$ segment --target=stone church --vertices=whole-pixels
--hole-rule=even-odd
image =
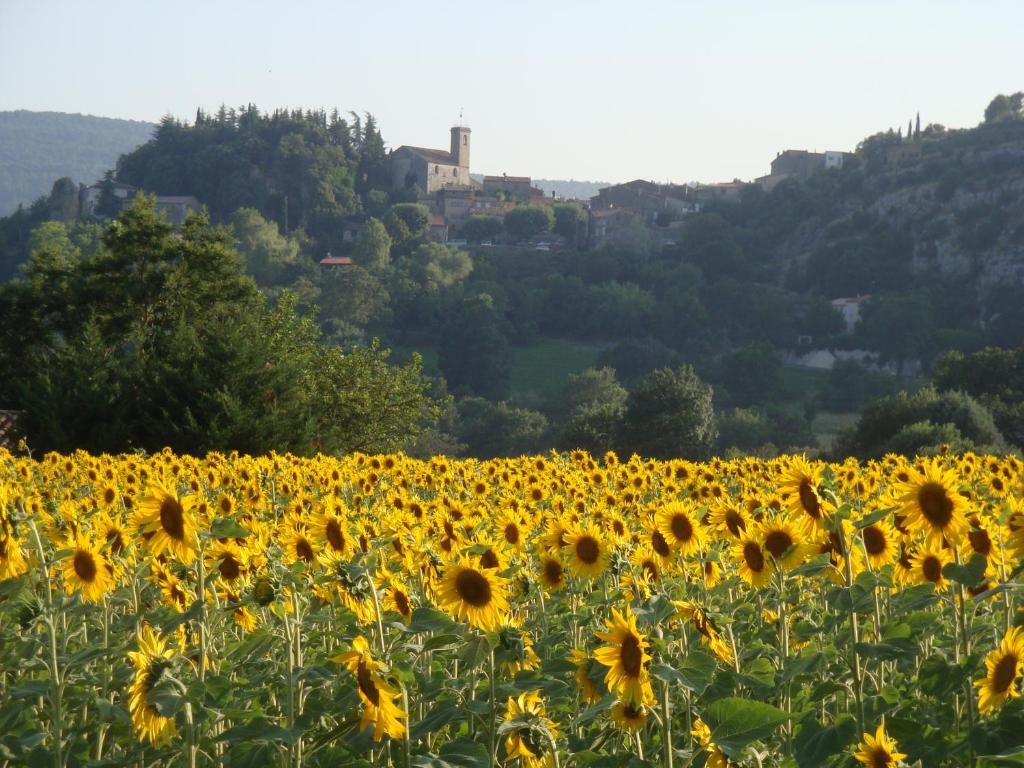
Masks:
[[[470,177],[470,128],[461,126],[451,127],[450,151],[403,145],[390,153],[393,187],[398,188],[416,187],[428,195],[448,187],[470,188],[475,186]]]

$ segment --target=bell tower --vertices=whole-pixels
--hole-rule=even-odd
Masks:
[[[451,128],[451,155],[453,160],[460,168],[464,168],[468,171],[470,164],[470,138],[471,132],[470,128],[460,124]]]

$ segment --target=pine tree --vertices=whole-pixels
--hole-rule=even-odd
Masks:
[[[916,115],[915,133],[914,134],[915,139],[920,139],[921,125],[920,112],[918,111]]]

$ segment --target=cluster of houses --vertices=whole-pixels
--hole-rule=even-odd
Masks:
[[[656,244],[670,245],[677,241],[679,229],[686,214],[698,212],[709,202],[736,202],[746,188],[757,186],[768,191],[787,178],[805,179],[819,170],[842,167],[847,152],[811,152],[804,150],[785,150],[771,162],[771,172],[751,182],[735,181],[715,184],[659,184],[652,181],[636,180],[603,188],[590,200],[577,200],[588,212],[587,246],[595,247],[614,242],[643,227]],[[562,201],[544,194],[527,176],[475,176],[470,173],[471,129],[460,125],[451,128],[450,147],[446,150],[403,145],[391,152],[392,184],[396,189],[415,190],[418,199],[430,208],[432,216],[431,236],[439,240],[460,239],[460,230],[471,217],[482,215],[500,217],[521,203],[552,205]]]
[[[100,204],[104,186],[108,184],[119,211],[124,209],[140,191],[137,187],[116,181],[98,182],[87,187],[80,187],[79,198],[80,211],[82,216],[93,216]],[[201,209],[200,201],[192,195],[156,195],[156,208],[176,227],[180,228],[188,215]]]

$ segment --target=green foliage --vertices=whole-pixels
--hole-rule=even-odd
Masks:
[[[452,308],[439,344],[438,352],[440,368],[453,392],[457,394],[473,394],[500,401],[508,396],[510,380],[510,359],[509,346],[492,298],[485,293],[464,299]]]
[[[429,209],[421,203],[400,203],[393,206],[385,218],[384,223],[390,236],[396,245],[400,245],[410,241],[418,241],[425,237],[429,228],[431,217]]]
[[[19,110],[0,112],[0,216],[6,216],[15,211],[19,205],[27,205],[48,191],[56,178],[69,177],[77,194],[77,183],[90,184],[100,179],[105,170],[113,166],[120,154],[128,152],[149,139],[155,126],[150,123],[54,112],[34,112]]]
[[[835,412],[848,412],[859,411],[868,401],[895,394],[896,383],[892,376],[871,371],[855,360],[838,360],[828,374],[828,380],[820,395],[820,406]]]
[[[391,255],[392,239],[385,226],[379,219],[370,217],[365,224],[359,235],[352,253],[352,258],[356,264],[372,272],[381,272],[389,266],[391,261]]]
[[[836,454],[853,455],[862,458],[879,458],[890,452],[899,452],[906,455],[937,450],[943,444],[948,442],[954,450],[999,451],[1006,449],[1004,439],[987,409],[972,397],[961,392],[940,392],[930,386],[912,394],[902,392],[897,396],[874,401],[866,407],[855,428],[842,436],[835,447]]]
[[[985,110],[984,119],[986,123],[991,123],[1008,120],[1015,120],[1024,119],[1024,92],[1017,92],[1010,95],[1000,94],[993,98]]]
[[[941,391],[958,390],[975,398],[991,412],[996,425],[1005,438],[1019,448],[1024,448],[1024,348],[1010,350],[993,348],[986,348],[970,355],[952,351],[940,358],[933,372],[933,384]]]
[[[653,457],[676,457],[699,459],[709,455],[717,433],[712,403],[713,389],[703,382],[689,366],[683,366],[675,370],[664,368],[656,370],[644,378],[630,394],[627,401],[625,418],[620,439],[623,452]]]
[[[748,345],[726,355],[720,364],[720,373],[718,378],[728,395],[722,399],[730,404],[743,405],[771,401],[779,392],[781,363],[778,356],[770,346],[762,342]]]
[[[228,221],[235,238],[235,245],[245,260],[246,269],[260,287],[289,285],[301,274],[315,274],[316,266],[311,260],[301,255],[298,241],[294,237],[282,236],[276,223],[266,221],[256,209],[242,208],[234,212]]]
[[[563,395],[564,402],[562,411],[566,416],[559,440],[559,447],[568,450],[579,448],[587,451],[596,456],[615,449],[618,434],[621,430],[629,392],[616,381],[614,369],[607,368],[590,368],[580,373],[569,376]]]
[[[362,213],[371,192],[386,183],[382,140],[371,115],[354,126],[334,112],[329,116],[323,111],[280,110],[263,114],[252,104],[236,109],[223,108],[213,117],[200,111],[191,127],[169,117],[162,120],[151,141],[119,159],[116,179],[158,194],[194,195],[207,206],[214,221],[223,222],[239,208],[256,208],[265,219],[277,222],[284,235],[302,227],[313,239],[317,256],[329,251],[340,253],[344,247],[342,225],[347,218]]]
[[[569,246],[576,247],[585,241],[587,217],[586,211],[578,203],[564,203],[553,206],[554,219],[553,232],[565,238]]]
[[[525,409],[514,407],[504,401],[495,403],[480,397],[469,397],[459,401],[457,405],[459,416],[459,438],[467,447],[468,455],[482,458],[501,457],[511,457],[529,454],[545,444],[548,422],[543,414]]]
[[[472,273],[474,265],[472,259],[465,251],[438,243],[423,243],[414,252],[409,262],[409,271],[415,277],[422,289],[428,293],[436,293],[444,289],[450,288],[462,282]]]
[[[460,232],[462,237],[471,242],[479,242],[493,239],[503,232],[504,228],[502,221],[497,216],[475,215],[469,218],[463,226]]]
[[[524,242],[553,228],[555,223],[555,215],[550,207],[543,205],[521,205],[507,212],[504,218],[504,227],[510,237],[516,242]]]
[[[0,359],[5,370],[15,372],[0,383],[0,397],[8,407],[25,411],[25,427],[33,444],[44,449],[115,451],[136,447],[154,451],[165,445],[190,453],[231,449],[250,451],[289,450],[296,452],[397,449],[436,416],[436,408],[426,395],[418,357],[399,369],[387,364],[387,352],[375,345],[346,351],[321,345],[316,322],[296,314],[294,297],[286,294],[271,308],[250,278],[244,276],[228,230],[212,228],[203,216],[189,218],[179,238],[157,214],[152,198],[141,195],[107,231],[102,249],[83,258],[61,254],[48,244],[33,254],[21,277],[0,289],[0,315],[5,332],[0,339]]]

